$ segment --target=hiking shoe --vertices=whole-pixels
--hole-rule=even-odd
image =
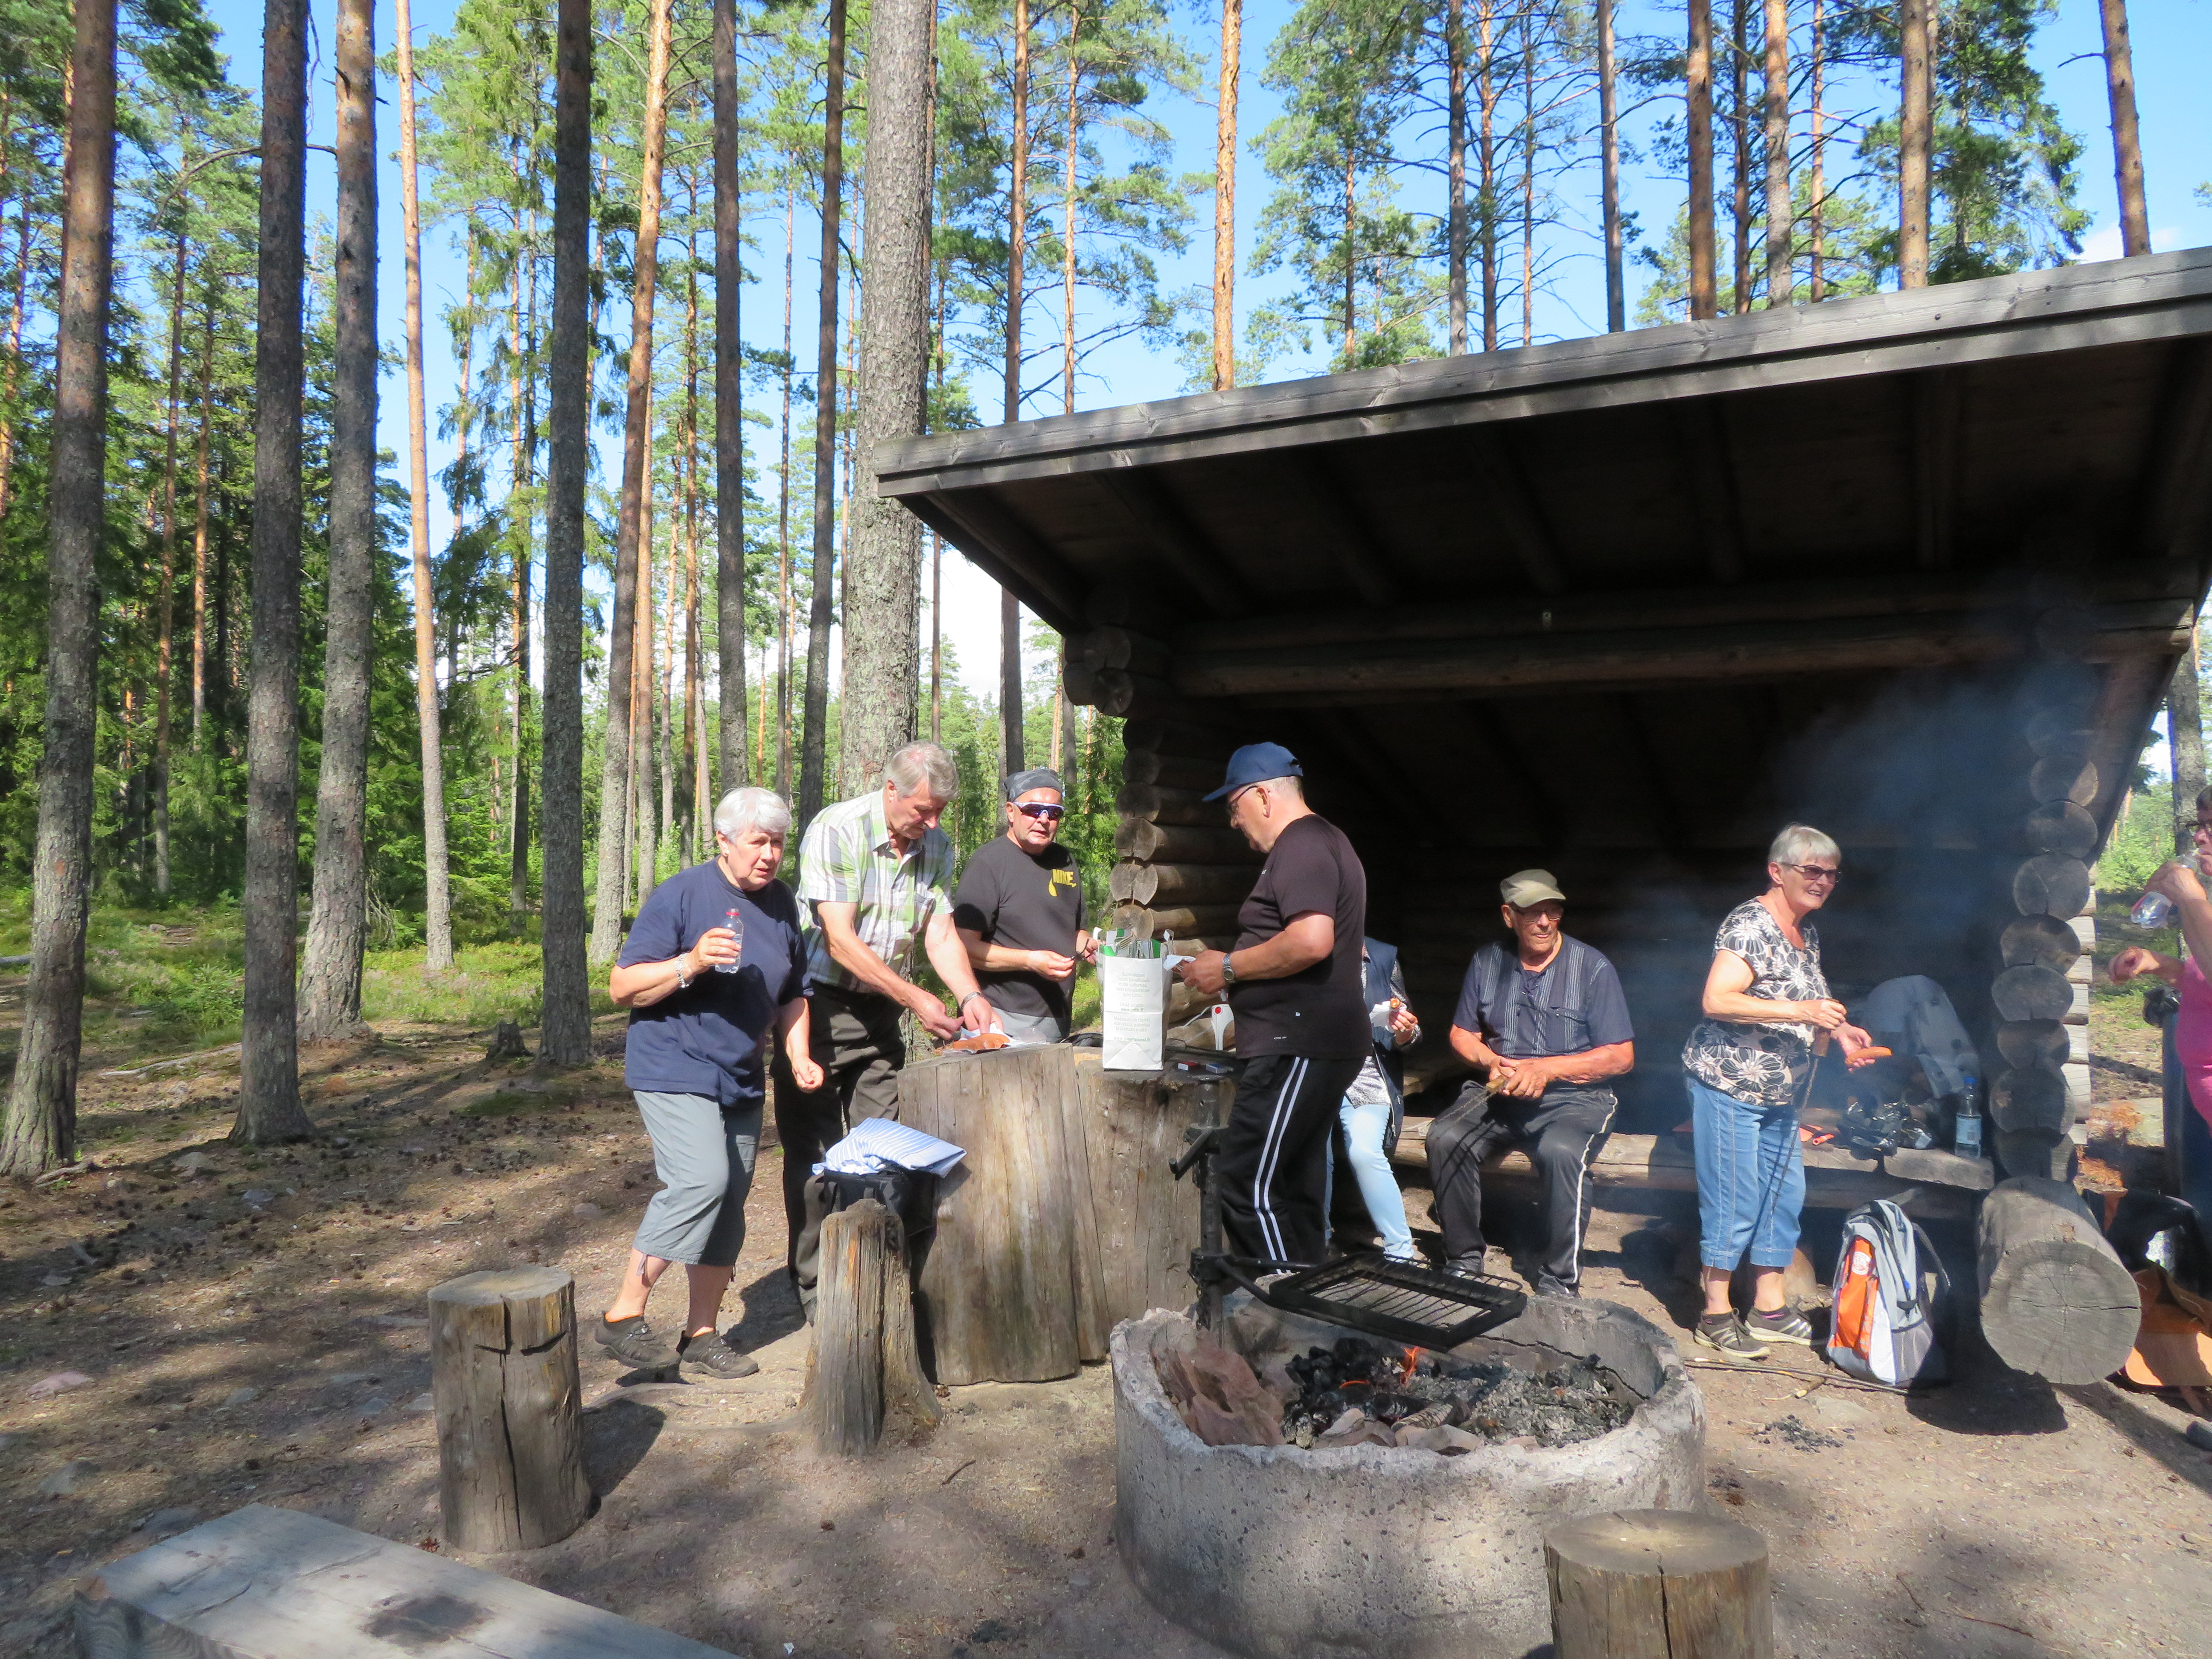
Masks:
[[[653,1330],[644,1315],[613,1322],[603,1317],[594,1322],[593,1334],[597,1341],[616,1358],[635,1370],[662,1371],[674,1369],[678,1362],[678,1350],[664,1336]]]
[[[715,1380],[733,1380],[756,1375],[760,1369],[757,1361],[729,1343],[720,1332],[688,1336],[678,1344],[683,1372]]]
[[[1733,1311],[1722,1315],[1700,1316],[1695,1330],[1697,1345],[1714,1351],[1730,1362],[1747,1363],[1765,1358],[1769,1351],[1750,1334],[1741,1318]]]
[[[1580,1294],[1578,1285],[1559,1280],[1547,1273],[1539,1272],[1533,1285],[1533,1292],[1539,1297],[1551,1297],[1579,1299]]]
[[[1756,1341],[1777,1342],[1810,1346],[1814,1345],[1814,1334],[1808,1321],[1796,1310],[1786,1306],[1771,1312],[1755,1310],[1743,1316],[1743,1326]]]

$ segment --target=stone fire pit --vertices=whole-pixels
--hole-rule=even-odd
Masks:
[[[1540,1372],[1593,1354],[1643,1400],[1623,1427],[1554,1449],[1501,1443],[1454,1457],[1412,1448],[1208,1447],[1187,1428],[1158,1381],[1154,1344],[1185,1316],[1158,1310],[1115,1328],[1111,1351],[1116,1392],[1117,1549],[1145,1595],[1176,1623],[1251,1659],[1519,1659],[1550,1636],[1541,1534],[1553,1522],[1623,1508],[1693,1509],[1703,1497],[1705,1407],[1668,1334],[1632,1310],[1600,1301],[1533,1298],[1522,1316],[1454,1352]],[[1260,1369],[1352,1333],[1249,1303],[1225,1322],[1220,1337]]]

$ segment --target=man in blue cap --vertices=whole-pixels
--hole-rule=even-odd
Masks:
[[[1257,881],[1239,912],[1237,942],[1229,952],[1206,951],[1180,969],[1186,984],[1210,997],[1225,994],[1235,1017],[1237,1053],[1245,1060],[1214,1171],[1233,1253],[1265,1260],[1316,1264],[1326,1249],[1325,1188],[1331,1133],[1340,1103],[1360,1071],[1372,1042],[1362,987],[1366,887],[1364,866],[1346,836],[1306,805],[1297,759],[1279,744],[1262,743],[1239,748],[1229,760],[1224,784],[1205,799],[1225,800],[1230,823],[1265,858]]]

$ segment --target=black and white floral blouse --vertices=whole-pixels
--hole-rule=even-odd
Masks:
[[[1810,1055],[1817,1029],[1809,1023],[1770,1024],[1707,1018],[1692,1030],[1682,1054],[1685,1069],[1708,1086],[1747,1103],[1771,1107],[1791,1103]],[[1821,966],[1817,929],[1801,924],[1803,948],[1792,945],[1769,909],[1756,898],[1739,906],[1727,915],[1716,938],[1716,950],[1733,952],[1751,965],[1753,977],[1744,994],[1759,999],[1785,1001],[1825,1000],[1830,994]]]

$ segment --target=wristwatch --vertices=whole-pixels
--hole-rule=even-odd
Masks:
[[[1231,953],[1224,952],[1222,966],[1222,976],[1224,988],[1234,985],[1237,980],[1237,975],[1233,965]]]

